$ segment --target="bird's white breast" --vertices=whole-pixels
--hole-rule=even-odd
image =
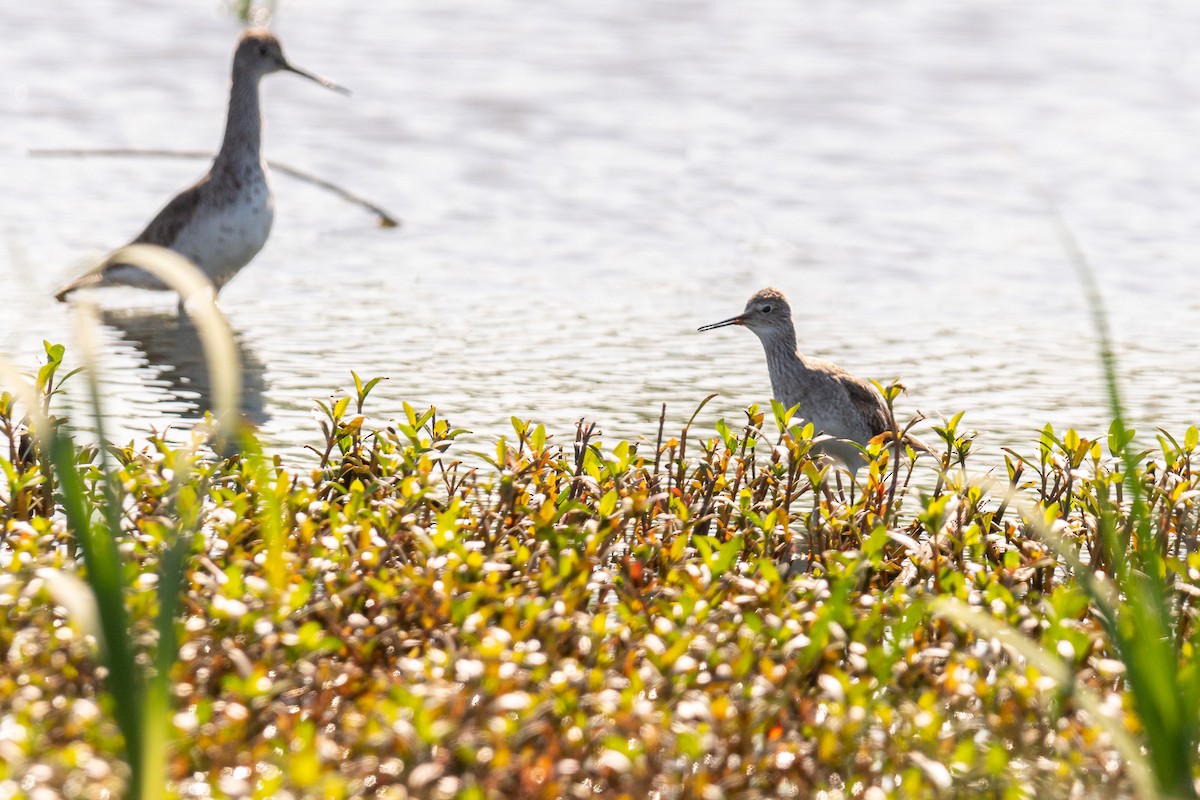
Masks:
[[[222,203],[201,206],[198,213],[180,231],[172,245],[172,249],[176,250],[199,266],[218,288],[228,281],[257,255],[267,241],[273,222],[273,198],[268,183],[262,181],[252,183],[234,197]]]

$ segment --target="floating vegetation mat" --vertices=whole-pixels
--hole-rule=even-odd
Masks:
[[[1130,680],[1130,652],[1113,642],[1110,611],[1128,628],[1125,551],[1157,554],[1165,625],[1179,681],[1193,680],[1195,601],[1199,594],[1197,430],[1136,456],[1136,479],[1125,481],[1121,431],[1097,441],[1049,429],[997,474],[971,475],[971,439],[953,419],[939,427],[938,458],[875,443],[855,482],[814,457],[811,432],[757,408],[707,436],[650,430],[639,442],[604,442],[598,428],[583,424],[565,439],[520,419],[489,453],[461,453],[449,421],[407,407],[389,424],[364,417],[367,383],[321,408],[327,445],[307,463],[282,463],[257,451],[251,439],[228,458],[163,443],[106,449],[114,480],[105,480],[98,448],[73,444],[56,469],[7,394],[0,405],[3,539],[0,558],[0,797],[123,797],[158,747],[166,797],[705,798],[1133,797],[1147,774],[1164,775]],[[124,675],[108,661],[84,578],[88,572],[66,503],[71,497],[95,531],[112,519],[131,655]],[[125,755],[137,722],[114,696],[136,697],[166,670],[163,733]],[[165,629],[157,621],[164,583],[181,551],[179,605]],[[1195,769],[1195,740],[1183,743],[1184,770]],[[1140,485],[1144,507],[1135,518],[1127,491]]]

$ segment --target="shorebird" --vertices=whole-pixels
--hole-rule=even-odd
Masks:
[[[222,145],[207,175],[174,197],[130,244],[153,244],[175,250],[197,265],[219,290],[263,248],[272,227],[274,208],[267,166],[261,154],[262,119],[259,84],[262,76],[279,71],[292,72],[338,92],[349,94],[345,88],[288,63],[278,38],[266,30],[256,29],[243,32],[234,54],[227,120]],[[78,288],[119,285],[166,291],[169,287],[145,272],[128,264],[114,264],[99,272],[91,272],[57,290],[56,297],[61,301]]]
[[[784,294],[775,288],[766,288],[755,293],[747,303],[742,314],[723,321],[699,327],[700,332],[732,325],[741,325],[748,328],[760,339],[765,351],[774,398],[787,409],[799,403],[798,416],[813,424],[815,434],[831,437],[817,444],[818,450],[844,464],[853,475],[864,462],[860,447],[879,434],[899,431],[884,399],[874,387],[829,361],[804,355],[799,352],[789,304]],[[917,449],[928,451],[928,447],[909,434],[905,439]]]

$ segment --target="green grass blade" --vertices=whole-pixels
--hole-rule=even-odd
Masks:
[[[1126,732],[1119,719],[1114,719],[1105,709],[1101,700],[1090,688],[1078,682],[1070,669],[1058,658],[1012,627],[954,598],[940,597],[932,601],[932,610],[937,614],[974,631],[981,636],[996,639],[1011,649],[1069,693],[1078,705],[1108,734],[1114,745],[1125,759],[1130,779],[1137,791],[1136,796],[1142,800],[1153,800],[1164,797],[1155,781],[1155,774],[1135,739]]]
[[[1113,419],[1110,437],[1123,467],[1123,482],[1130,501],[1129,519],[1136,534],[1132,560],[1106,524],[1101,526],[1119,592],[1126,598],[1117,610],[1121,619],[1109,624],[1110,637],[1127,669],[1127,677],[1145,733],[1145,742],[1159,787],[1171,797],[1197,798],[1193,776],[1197,762],[1198,708],[1190,703],[1191,694],[1179,682],[1179,654],[1174,641],[1175,622],[1166,582],[1166,571],[1153,533],[1154,520],[1147,506],[1135,449],[1130,446],[1132,432],[1126,427],[1112,336],[1099,284],[1089,259],[1048,191],[1038,182],[1016,151],[1012,152],[1026,172],[1032,191],[1039,198],[1080,281],[1097,339],[1108,405]],[[1120,510],[1102,501],[1100,511],[1101,518]]]
[[[87,493],[74,459],[75,447],[71,437],[59,433],[49,435],[52,458],[58,478],[62,502],[69,526],[83,552],[88,582],[96,598],[103,637],[104,660],[109,672],[106,684],[115,701],[114,715],[124,737],[131,771],[135,777],[140,777],[142,770],[142,692],[141,677],[136,667],[124,599],[124,586],[119,555],[114,539],[102,525],[93,525],[86,499]]]

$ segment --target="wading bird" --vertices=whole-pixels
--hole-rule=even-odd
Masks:
[[[279,38],[266,30],[249,30],[243,33],[234,54],[229,105],[223,142],[209,172],[195,184],[177,194],[130,244],[152,244],[175,250],[198,266],[218,291],[258,254],[264,245],[272,227],[274,207],[267,166],[261,154],[262,113],[260,107],[260,79],[270,73],[284,71],[295,73],[330,89],[349,94],[343,87],[292,65],[285,58]],[[129,264],[112,264],[100,271],[93,271],[62,287],[55,295],[60,301],[79,288],[120,285],[165,291],[169,287],[146,272]]]
[[[872,385],[852,375],[831,362],[799,353],[789,302],[778,289],[768,288],[759,291],[750,298],[742,314],[720,322],[700,327],[701,332],[732,325],[746,326],[759,338],[764,348],[774,397],[787,409],[799,403],[798,416],[813,424],[815,434],[831,437],[817,444],[817,450],[843,463],[853,475],[865,463],[859,447],[881,434],[898,432],[894,419],[884,399]],[[904,439],[916,449],[930,452],[926,445],[909,434]]]

